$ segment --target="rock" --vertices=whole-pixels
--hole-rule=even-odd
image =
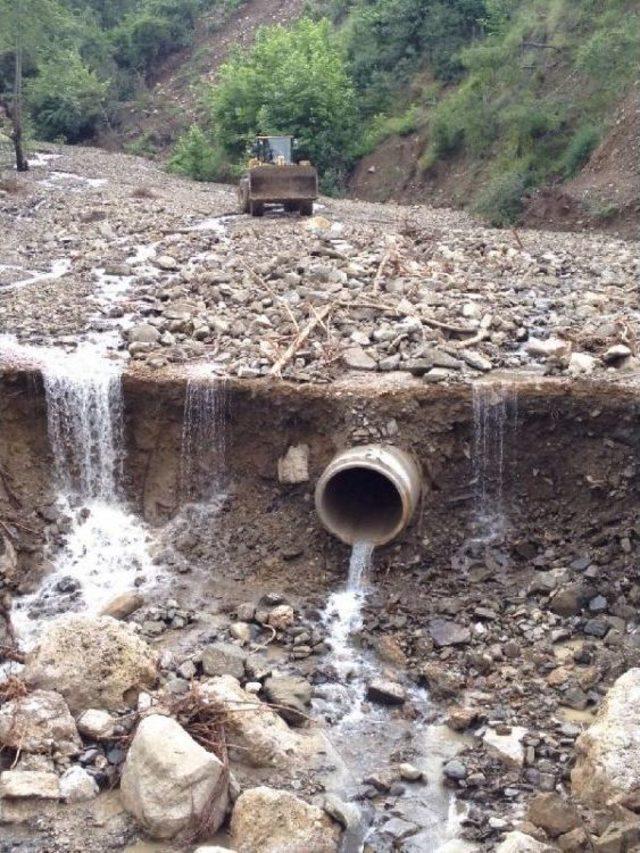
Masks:
[[[444,775],[449,779],[456,780],[456,781],[465,779],[467,777],[468,773],[466,766],[458,759],[452,759],[444,765],[443,770]]]
[[[309,447],[303,443],[299,445],[290,446],[285,455],[278,460],[278,478],[280,483],[289,484],[297,484],[309,481],[309,471],[308,467],[309,457]]]
[[[421,349],[418,356],[428,360],[433,368],[438,368],[450,370],[460,370],[464,363],[459,359],[435,347],[426,346]]]
[[[169,255],[160,255],[153,260],[153,263],[162,270],[167,271],[174,271],[178,269],[179,265],[176,259]]]
[[[621,675],[608,692],[598,712],[595,722],[577,740],[575,746],[577,761],[571,773],[572,788],[575,795],[586,803],[595,807],[605,806],[609,802],[624,798],[629,792],[640,789],[640,699],[640,668],[634,668]]]
[[[282,604],[273,608],[270,612],[267,618],[267,624],[276,629],[277,630],[283,630],[292,625],[295,619],[294,610],[290,605]]]
[[[84,768],[77,766],[73,766],[66,771],[60,778],[59,783],[61,798],[67,802],[78,802],[92,800],[99,792],[99,787],[95,780]]]
[[[323,804],[324,811],[340,825],[344,829],[351,832],[356,831],[360,825],[362,820],[360,810],[355,804],[346,802],[342,800],[334,794],[329,794],[325,796]]]
[[[592,373],[595,368],[597,362],[595,357],[585,353],[572,353],[569,360],[568,371],[571,375],[586,375]]]
[[[578,827],[560,836],[554,841],[561,850],[570,853],[582,853],[589,848],[589,838],[586,830],[582,827]]]
[[[147,323],[142,323],[132,327],[128,333],[128,339],[130,343],[143,344],[155,344],[159,342],[161,334],[157,328]]]
[[[101,613],[102,616],[109,616],[122,621],[144,605],[144,598],[139,592],[133,591],[128,591],[115,596],[106,606]]]
[[[639,849],[640,835],[640,821],[635,815],[628,820],[616,821],[608,826],[603,834],[593,840],[593,853],[633,853]],[[581,852],[586,848],[582,847]]]
[[[320,808],[308,804],[291,793],[263,786],[247,790],[241,794],[233,809],[230,826],[232,842],[240,853],[317,853],[337,853],[341,829]]]
[[[368,684],[367,691],[367,698],[375,702],[385,705],[402,705],[406,700],[406,691],[401,684],[389,680],[381,679],[375,679]]]
[[[116,720],[106,711],[101,709],[88,709],[81,714],[77,719],[77,723],[78,731],[85,737],[95,740],[100,740],[112,737]]]
[[[477,712],[475,709],[461,706],[454,706],[448,710],[447,724],[453,731],[463,731],[470,727],[477,719]]]
[[[238,681],[231,676],[226,675],[204,682],[201,686],[202,693],[211,704],[222,711],[231,711],[226,726],[231,746],[229,751],[232,758],[255,767],[286,766],[291,762],[298,745],[298,739],[279,715],[254,696],[242,689]]]
[[[422,675],[428,685],[430,693],[434,699],[443,700],[451,698],[457,695],[465,687],[465,680],[463,676],[457,673],[450,668],[435,662],[428,662],[422,669]]]
[[[252,622],[255,616],[256,610],[256,605],[250,602],[246,602],[239,605],[236,609],[236,616],[239,621],[248,622]]]
[[[463,349],[459,351],[460,357],[471,367],[476,370],[483,372],[487,372],[491,370],[493,366],[491,360],[480,354],[472,350]]]
[[[421,781],[424,777],[424,772],[410,763],[401,763],[398,769],[400,774],[400,778],[405,781],[414,782]]]
[[[436,618],[431,620],[428,627],[429,632],[434,642],[437,647],[444,647],[452,645],[465,644],[470,642],[471,636],[469,628],[465,627],[447,619]]]
[[[174,719],[158,715],[151,715],[141,720],[126,757],[121,778],[121,797],[125,809],[135,816],[154,839],[169,839],[194,828],[206,808],[207,824],[213,834],[223,822],[228,802],[228,776],[223,764],[217,757],[196,743]]]
[[[534,338],[530,338],[525,347],[528,354],[534,357],[544,359],[553,358],[567,354],[570,349],[570,343],[557,338],[550,337],[546,340],[541,340]]]
[[[487,729],[483,739],[485,744],[489,750],[508,766],[516,768],[522,767],[524,763],[525,753],[524,747],[521,742],[523,737],[528,733],[526,728],[516,726],[512,728],[510,734],[504,735],[500,735],[493,729]]]
[[[384,634],[376,639],[375,644],[377,655],[381,660],[399,667],[403,667],[407,665],[407,657],[396,639],[386,634]]]
[[[44,771],[30,771],[8,770],[0,773],[0,798],[13,798],[17,799],[28,798],[51,799],[60,799],[60,789],[58,777],[56,773]]]
[[[73,755],[82,750],[82,744],[75,722],[63,697],[57,692],[46,690],[36,690],[32,693],[4,703],[0,708],[0,745],[25,752],[50,754],[55,751],[64,755]]]
[[[553,838],[568,832],[580,825],[581,821],[580,815],[576,807],[570,802],[564,799],[554,792],[537,794],[529,804],[527,819],[533,824],[544,829],[547,834]]]
[[[221,642],[216,642],[205,647],[202,652],[202,665],[204,673],[210,676],[231,675],[239,679],[244,677],[246,654],[240,646],[231,643]]]
[[[308,681],[302,678],[294,676],[283,676],[281,677],[269,677],[264,683],[265,697],[269,703],[275,705],[278,712],[289,724],[296,726],[303,725],[307,720],[307,711],[311,703],[312,688]]]
[[[365,352],[363,348],[359,346],[346,348],[342,354],[343,361],[348,369],[370,371],[376,370],[377,364],[375,360]]]
[[[106,616],[94,618],[78,615],[60,617],[51,623],[38,649],[28,659],[24,674],[26,682],[36,687],[55,689],[64,696],[72,712],[78,713],[88,708],[115,710],[124,704],[134,706],[141,687],[154,684],[157,674],[156,655],[145,642],[133,633],[125,624]]]
[[[606,350],[602,357],[605,364],[615,366],[632,355],[631,349],[627,346],[623,344],[618,344],[612,346]]]
[[[244,645],[250,642],[252,635],[251,626],[245,622],[235,622],[230,625],[229,629],[229,633],[232,638],[240,641],[241,645]]]
[[[496,847],[495,853],[553,853],[555,848],[543,842],[538,841],[531,836],[518,831],[514,831],[507,834],[501,844]]]

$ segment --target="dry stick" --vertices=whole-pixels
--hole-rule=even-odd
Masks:
[[[524,246],[520,237],[515,227],[514,229],[513,227],[512,232],[520,250],[522,251],[524,250]]]
[[[299,325],[286,299],[277,294],[259,274],[251,267],[243,261],[240,261],[246,270],[254,279],[258,284],[265,288],[270,295],[276,300],[280,302],[285,309],[297,333],[299,333]]]
[[[378,293],[381,279],[385,268],[390,258],[393,251],[396,247],[394,243],[394,246],[390,246],[384,254],[380,263],[374,279],[373,285],[373,289],[374,293]]]
[[[315,328],[330,312],[335,305],[331,304],[326,306],[311,319],[302,331],[298,335],[295,340],[291,343],[285,352],[272,367],[271,372],[271,376],[281,377],[283,369],[293,357]]]

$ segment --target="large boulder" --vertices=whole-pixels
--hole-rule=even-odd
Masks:
[[[221,712],[227,715],[225,726],[230,742],[229,753],[232,758],[255,767],[279,767],[287,764],[292,760],[298,746],[298,739],[279,715],[253,695],[244,690],[236,679],[229,675],[224,675],[206,681],[201,687],[203,698]]]
[[[72,712],[78,713],[88,708],[114,710],[125,705],[134,705],[141,688],[154,684],[157,674],[156,653],[126,625],[108,616],[94,618],[80,615],[61,617],[50,625],[40,645],[30,657],[25,670],[25,679],[31,686],[56,690],[64,696]]]
[[[247,790],[236,800],[231,819],[231,835],[234,846],[239,853],[337,853],[341,831],[336,823],[318,807],[308,804],[289,792],[262,786]]]
[[[577,762],[571,774],[573,793],[586,803],[596,807],[604,806],[613,801],[625,798],[640,790],[640,667],[628,671],[618,678],[607,694],[600,708],[595,723],[576,740]]]
[[[77,730],[75,722],[63,697],[57,692],[46,690],[37,690],[32,693],[5,703],[0,707],[0,747],[7,747],[29,753],[52,754],[54,751],[65,755],[77,754],[82,748],[82,743]]]
[[[159,715],[151,715],[142,720],[138,727],[125,761],[121,779],[121,794],[124,807],[137,818],[151,836],[158,839],[169,839],[193,828],[206,812],[207,827],[213,834],[223,822],[228,802],[228,773],[220,760],[195,742],[185,730],[172,718]]]

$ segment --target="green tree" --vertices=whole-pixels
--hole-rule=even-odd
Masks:
[[[0,93],[4,107],[10,117],[12,125],[11,136],[15,152],[16,165],[17,171],[27,171],[28,161],[24,153],[23,138],[24,134],[23,111],[24,104],[23,85],[24,59],[27,53],[31,59],[51,49],[51,34],[63,31],[68,20],[66,10],[55,0],[0,0],[0,51],[12,53],[13,57],[13,77],[12,90],[9,95]]]
[[[299,150],[311,159],[321,171],[339,171],[347,167],[350,161],[356,129],[356,97],[340,52],[333,40],[329,23],[324,20],[319,22],[303,19],[291,28],[280,26],[264,28],[258,32],[254,46],[248,51],[238,52],[220,69],[219,82],[211,94],[211,113],[214,132],[220,144],[232,159],[239,160],[256,134],[291,134],[297,139]]]
[[[26,90],[31,116],[39,137],[51,139],[63,136],[68,142],[76,142],[87,136],[94,128],[97,121],[103,115],[104,103],[107,93],[108,81],[100,81],[95,73],[87,68],[77,51],[67,50],[40,64],[38,75],[27,83]]]

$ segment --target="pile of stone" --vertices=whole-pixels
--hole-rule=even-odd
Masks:
[[[575,375],[637,369],[630,340],[635,328],[633,293],[637,260],[630,246],[610,254],[597,274],[592,257],[581,255],[580,240],[546,249],[542,235],[526,235],[526,248],[507,236],[481,228],[426,234],[418,227],[412,234],[394,233],[390,236],[375,225],[345,222],[344,226],[320,216],[303,227],[288,221],[263,223],[259,229],[230,225],[231,237],[194,263],[188,243],[173,245],[171,254],[157,259],[175,270],[169,282],[160,282],[142,309],[145,320],[128,331],[129,353],[155,367],[196,358],[207,358],[221,374],[250,378],[279,375],[300,381],[325,381],[347,371],[400,371],[435,382],[447,379],[470,379],[498,367]]]

